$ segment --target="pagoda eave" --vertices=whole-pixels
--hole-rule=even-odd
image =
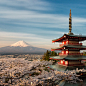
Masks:
[[[86,60],[86,56],[72,56],[66,55],[68,56],[63,55],[65,56],[54,56],[50,57],[50,59],[55,60],[55,59],[58,60],[72,60],[70,61],[74,60],[72,61],[81,60]]]
[[[51,48],[51,51],[60,50],[68,50],[66,49],[71,50],[86,50],[86,46],[75,46],[69,45],[65,45],[57,48]]]
[[[64,35],[65,37],[66,35],[65,33],[63,36],[57,39],[53,40],[52,39],[52,43],[57,42],[61,42],[65,39]]]
[[[78,41],[82,41],[86,40],[86,36],[78,35],[72,35],[64,34],[63,36],[57,39],[53,40],[52,39],[52,43],[57,42],[61,42],[66,39]]]

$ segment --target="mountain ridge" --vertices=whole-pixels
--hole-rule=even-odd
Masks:
[[[46,52],[47,49],[42,48],[34,47],[23,41],[19,41],[9,46],[4,47],[0,48],[0,54],[7,53],[18,53],[16,54],[21,53],[42,53]]]

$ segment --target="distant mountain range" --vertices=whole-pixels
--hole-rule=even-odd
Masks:
[[[19,41],[15,43],[10,46],[8,46],[0,48],[0,54],[12,54],[10,53],[14,54],[25,53],[42,53],[46,52],[47,49],[42,48],[34,47],[23,41]]]

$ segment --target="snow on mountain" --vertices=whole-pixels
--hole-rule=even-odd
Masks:
[[[10,54],[13,53],[11,54],[16,53],[14,54],[23,53],[42,53],[46,52],[47,49],[42,48],[34,47],[23,41],[19,41],[15,43],[10,46],[8,46],[0,48],[0,54]]]
[[[19,41],[15,43],[10,46],[16,47],[20,46],[18,47],[24,47],[31,46],[29,44],[23,41]]]

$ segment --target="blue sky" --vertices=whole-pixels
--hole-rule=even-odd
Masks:
[[[53,47],[55,47],[59,44],[52,44],[52,39],[53,39],[61,37],[64,33],[68,33],[69,25],[69,13],[71,8],[72,16],[72,31],[73,33],[78,35],[81,34],[86,35],[86,0],[51,0],[1,0],[0,3],[0,47],[8,46],[18,41],[22,40],[28,43],[33,46],[38,47],[49,49]],[[84,44],[86,43],[85,41]]]

